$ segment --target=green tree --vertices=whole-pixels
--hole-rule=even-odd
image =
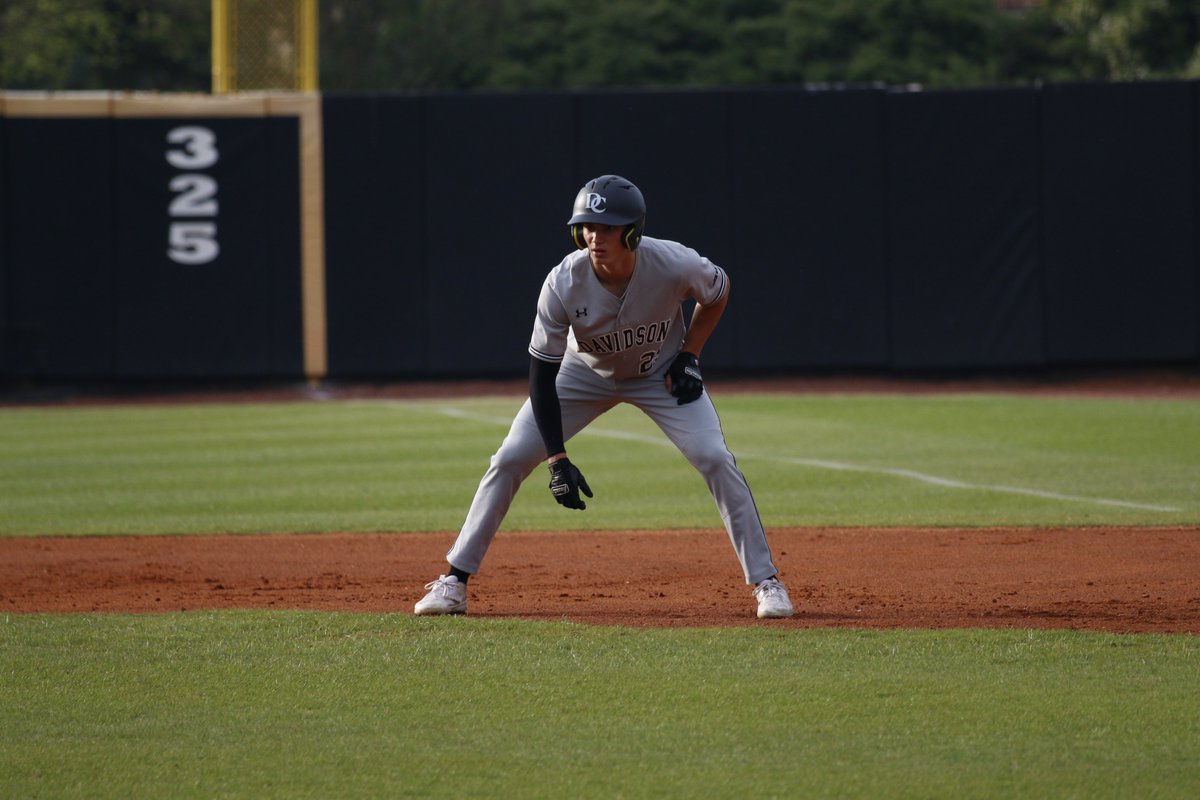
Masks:
[[[115,65],[104,77],[108,88],[136,90],[181,91],[208,91],[211,87],[211,5],[205,0],[157,0],[153,4],[132,0],[108,0],[105,5],[118,30],[121,44]]]
[[[718,86],[886,82],[960,86],[1021,80],[1019,52],[1027,30],[1021,19],[1000,12],[990,0],[774,0],[524,0],[508,3],[506,20],[498,30],[500,54],[486,67],[484,87],[498,89],[671,86]]]
[[[13,0],[0,8],[0,85],[10,89],[32,89],[67,88],[88,89],[103,88],[96,82],[100,73],[118,63],[118,36],[106,11],[95,3],[78,0]]]
[[[321,85],[329,90],[464,90],[485,84],[489,64],[499,57],[496,38],[516,2],[507,0],[415,0],[324,0],[320,6]]]
[[[916,83],[931,86],[963,86],[1002,83],[1019,79],[1008,56],[1020,25],[1019,19],[999,12],[992,0],[847,0],[834,4],[812,0],[789,4],[786,28],[790,33],[792,49],[803,66],[805,81],[856,83],[878,81],[890,84]]]
[[[1052,60],[1070,67],[1069,73],[1076,79],[1107,80],[1195,77],[1200,76],[1200,0],[1046,0],[1042,12],[1052,32],[1047,41],[1047,48]]]
[[[0,86],[9,89],[65,90],[133,89],[171,91],[199,91],[210,87],[208,4],[185,0],[160,0],[148,9],[146,3],[133,0],[6,0],[0,11]]]
[[[777,82],[763,77],[761,67],[772,64],[772,75],[783,76],[784,67],[778,54],[786,44],[777,27],[782,0],[644,0],[635,3],[630,0],[529,0],[513,4],[508,22],[501,28],[501,55],[490,68],[486,85],[490,88],[578,88],[670,86],[693,87]]]
[[[919,83],[929,88],[1078,80],[1125,80],[1200,77],[1200,0],[1046,0],[1029,15],[1012,15],[999,10],[991,0],[490,0],[320,0],[321,84],[325,90],[528,90],[615,87],[763,86],[814,83]],[[5,0],[0,5],[0,87],[11,89],[135,89],[169,91],[205,91],[210,85],[210,2],[201,0]]]

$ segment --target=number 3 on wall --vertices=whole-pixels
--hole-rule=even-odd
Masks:
[[[216,180],[210,176],[193,172],[214,166],[219,158],[215,135],[211,129],[198,126],[182,126],[171,130],[167,136],[167,143],[178,146],[166,150],[166,160],[172,167],[190,172],[174,176],[169,183],[171,191],[176,193],[168,208],[170,219],[167,255],[177,263],[191,265],[205,264],[215,260],[219,254],[216,218],[218,209]],[[195,221],[205,217],[212,221]],[[180,218],[186,218],[191,221],[176,221]]]

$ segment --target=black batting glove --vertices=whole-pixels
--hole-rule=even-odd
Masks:
[[[568,508],[582,510],[586,508],[586,504],[580,497],[580,491],[589,498],[594,496],[581,472],[565,457],[549,465],[551,476],[549,487],[557,502]]]
[[[703,392],[703,380],[698,364],[698,357],[690,352],[682,351],[676,356],[669,369],[668,374],[670,378],[670,394],[677,398],[677,405],[688,404],[698,399]]]

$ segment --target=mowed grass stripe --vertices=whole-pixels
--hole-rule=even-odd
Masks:
[[[971,483],[956,479],[926,474],[912,469],[881,466],[877,467],[824,460],[742,451],[737,456],[743,460],[750,459],[843,472],[871,473],[900,477],[944,488],[978,490],[1023,495],[1058,501],[1090,503],[1100,505],[1173,513],[1183,511],[1180,507],[1147,504],[1109,498],[1076,496],[1043,490],[1019,487]],[[674,447],[672,443],[664,438],[596,427],[590,427],[579,434],[652,445]],[[507,425],[508,421],[486,415],[474,415],[460,408],[442,407],[440,412],[450,417]]]
[[[335,401],[274,404],[0,409],[0,535],[358,530],[453,530],[461,523],[477,483],[522,399],[510,397],[455,401]],[[767,525],[957,525],[1187,524],[1200,520],[1200,403],[1175,401],[1070,400],[1008,396],[828,396],[733,395],[718,398],[726,436],[749,480]],[[567,514],[545,498],[537,472],[517,498],[505,524],[508,529],[566,529],[710,527],[720,523],[701,480],[656,428],[634,408],[621,407],[603,416],[570,446],[598,495],[585,514]]]

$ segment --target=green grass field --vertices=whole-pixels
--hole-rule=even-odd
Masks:
[[[0,757],[6,797],[781,797],[1191,797],[1199,779],[1196,685],[1200,685],[1200,641],[1195,637],[1129,636],[1025,631],[779,632],[761,629],[655,631],[512,622],[296,612],[230,612],[151,616],[6,617],[0,623],[6,645],[0,653],[5,692]]]
[[[727,630],[635,630],[546,623],[339,613],[242,611],[144,615],[0,615],[0,797],[13,797],[1079,797],[1196,797],[1200,786],[1200,637],[1015,630],[926,631],[782,630],[768,626]],[[518,402],[510,397],[469,400],[0,409],[0,536],[454,529]],[[717,398],[726,432],[769,525],[1197,525],[1200,520],[1200,403],[975,395],[731,395]],[[715,510],[700,481],[653,427],[631,410],[616,410],[570,445],[597,495],[585,514],[562,515],[540,490],[521,493],[509,518],[508,529],[714,527]]]

